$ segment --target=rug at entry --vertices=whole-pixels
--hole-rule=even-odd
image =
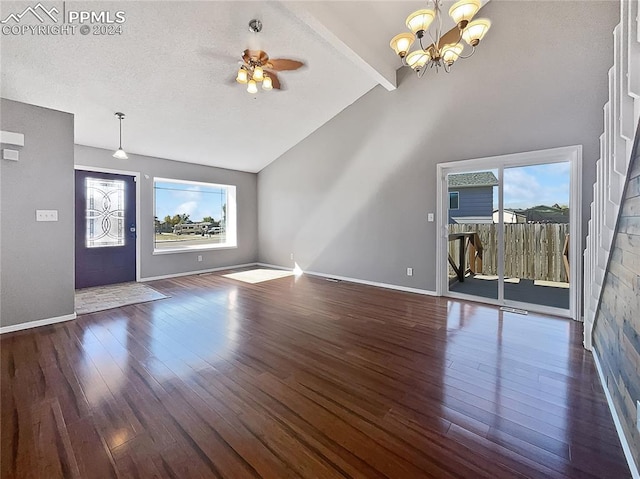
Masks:
[[[75,305],[77,314],[85,314],[119,307],[134,304],[152,301],[169,297],[144,284],[132,282],[118,284],[93,287],[75,290]]]

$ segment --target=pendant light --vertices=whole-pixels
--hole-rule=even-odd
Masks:
[[[120,130],[119,128],[120,134],[120,138],[119,147],[117,151],[113,154],[113,157],[117,159],[124,160],[128,159],[128,157],[126,153],[122,148],[122,120],[124,119],[125,115],[125,114],[120,112],[116,112],[115,115],[119,120]]]

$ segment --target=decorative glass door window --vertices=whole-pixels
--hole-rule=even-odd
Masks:
[[[115,180],[92,178],[86,178],[85,182],[86,204],[86,248],[122,246],[125,244],[125,182],[121,180]]]

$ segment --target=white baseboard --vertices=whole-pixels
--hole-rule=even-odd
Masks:
[[[640,473],[636,465],[628,442],[623,430],[622,425],[614,405],[613,400],[606,384],[606,379],[604,375],[600,361],[595,348],[593,348],[592,352],[600,381],[605,393],[606,398],[614,423],[617,432],[623,449],[624,454],[630,469],[631,474],[633,479],[640,479]]]
[[[66,315],[50,318],[21,323],[14,325],[0,327],[0,334],[8,333],[43,326],[54,324],[67,321],[76,319],[78,314],[74,313]]]
[[[254,263],[249,263],[237,265],[232,265],[202,270],[178,273],[159,276],[152,277],[148,277],[140,278],[138,282],[145,282],[172,278],[192,275],[196,275],[213,272],[221,271],[231,269],[235,269],[247,267],[254,266],[258,265],[259,263],[252,262]]]
[[[309,271],[303,271],[304,274],[320,277],[361,284],[383,288],[431,296],[437,296],[437,292],[433,291],[385,283],[376,282],[360,279],[335,275]],[[260,266],[291,271],[294,269],[265,263],[256,263]]]

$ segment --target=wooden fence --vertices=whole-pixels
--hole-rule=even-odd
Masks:
[[[569,282],[567,275],[563,257],[563,251],[566,239],[569,233],[569,224],[505,224],[505,277],[538,280]],[[498,275],[497,253],[498,229],[496,224],[451,224],[448,233],[475,232],[479,235],[483,249],[483,266],[482,275]],[[459,241],[449,242],[449,253],[454,259],[459,257]],[[465,269],[469,267],[469,258],[467,254]],[[456,275],[449,265],[450,276]]]

